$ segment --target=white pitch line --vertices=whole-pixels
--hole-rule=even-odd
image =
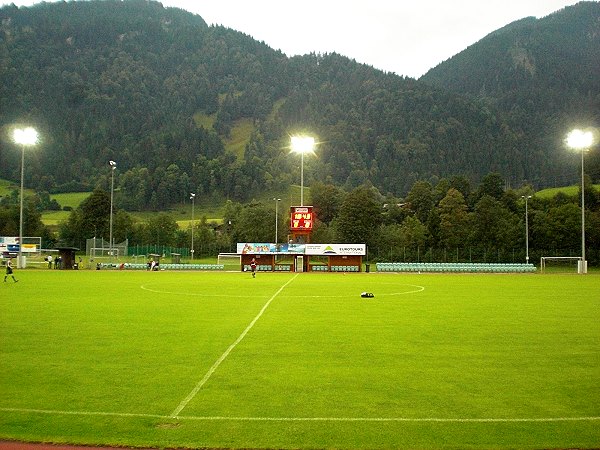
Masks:
[[[414,285],[402,285],[416,288],[413,290],[401,292],[383,293],[376,292],[376,297],[385,296],[396,296],[408,294],[412,294],[422,292],[426,289],[424,286]],[[288,296],[291,298],[349,298],[351,295],[346,294],[344,295],[304,295]]]
[[[0,407],[0,411],[7,412],[58,415],[89,416],[107,416],[127,418],[144,418],[169,419],[204,421],[230,421],[253,422],[414,422],[471,423],[535,423],[568,422],[600,421],[600,416],[580,417],[518,418],[434,418],[382,417],[260,417],[218,416],[177,416],[177,417],[155,414],[79,411],[44,410],[38,409],[14,408],[4,408]]]
[[[18,408],[0,408],[0,411],[5,412],[28,413],[38,414],[57,415],[87,416],[104,416],[142,418],[167,418],[167,416],[155,414],[131,413],[106,412],[94,411],[75,411],[53,410]]]
[[[422,292],[425,290],[425,286],[415,285],[404,285],[407,286],[417,288],[414,290],[402,292],[390,293],[381,293],[377,295],[381,296],[391,296],[409,294],[417,293]]]
[[[296,275],[289,280],[277,290],[277,291],[265,304],[257,315],[236,340],[218,359],[188,395],[177,407],[171,414],[172,419],[173,418],[177,417],[180,413],[195,396],[212,375],[222,362],[228,357],[231,352],[244,338],[263,314],[270,304],[282,291],[287,285],[294,281],[298,274],[297,272]]]
[[[493,423],[530,422],[565,422],[580,421],[599,421],[600,417],[574,417],[544,418],[415,418],[393,417],[388,418],[376,417],[305,417],[246,417],[235,417],[217,416],[213,417],[191,416],[178,416],[179,419],[194,420],[217,421],[260,421],[283,422],[445,422],[464,423],[475,422],[484,423],[489,422]]]
[[[241,295],[219,294],[215,294],[211,293],[211,294],[191,292],[171,291],[163,290],[159,290],[147,287],[146,285],[140,285],[140,289],[159,294],[180,295],[184,296],[205,297],[216,297],[239,298],[248,298],[248,295]]]
[[[169,294],[199,297],[217,297],[240,298],[247,298],[247,295],[214,294],[212,293],[208,294],[199,292],[183,292],[160,290],[151,288],[146,285],[140,285],[140,288],[150,292],[162,294]],[[413,285],[407,284],[398,286],[406,286],[415,288],[417,289],[402,292],[382,293],[377,293],[377,296],[394,296],[417,293],[421,292],[425,290],[425,286]],[[348,294],[343,295],[302,295],[290,296],[290,298],[349,298]]]

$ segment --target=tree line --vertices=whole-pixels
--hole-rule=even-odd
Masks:
[[[474,261],[524,262],[526,249],[525,204],[527,199],[529,247],[532,262],[536,262],[540,256],[579,256],[581,249],[581,224],[580,195],[571,196],[560,193],[548,199],[536,196],[531,186],[526,185],[518,189],[506,189],[505,180],[497,173],[489,173],[476,187],[463,175],[440,180],[434,185],[427,181],[416,181],[404,198],[385,196],[369,183],[348,191],[329,183],[315,182],[310,186],[310,199],[315,209],[316,221],[311,241],[317,243],[366,243],[369,251],[368,259],[372,261]],[[285,210],[276,211],[273,202],[257,202],[241,203],[227,200],[222,209],[222,219],[213,223],[200,213],[194,224],[194,248],[196,256],[215,256],[221,252],[236,252],[236,242],[274,242],[277,217],[278,242],[287,242],[289,218]],[[110,195],[107,190],[98,188],[73,211],[55,235],[41,223],[41,211],[56,206],[45,192],[25,198],[25,236],[43,236],[43,246],[48,248],[58,243],[84,249],[86,238],[109,238]],[[137,221],[121,206],[127,202],[122,193],[116,192],[114,201],[113,234],[115,243],[128,240],[130,246],[160,246],[190,248],[192,227],[179,227],[174,217],[166,212],[157,212],[145,221]],[[590,264],[600,264],[600,195],[587,176],[584,193],[586,209],[586,242]],[[19,211],[17,190],[0,201],[0,236],[18,235]]]

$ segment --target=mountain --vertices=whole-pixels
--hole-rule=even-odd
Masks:
[[[527,156],[523,178],[544,184],[551,184],[553,178],[560,182],[573,156],[566,151],[562,142],[566,133],[572,128],[589,126],[598,128],[600,124],[600,2],[587,1],[561,10],[541,19],[529,17],[510,24],[498,30],[426,73],[420,80],[440,88],[481,100],[500,113],[510,128],[522,138],[522,150]],[[600,154],[593,152],[590,167],[596,179],[600,178]],[[539,170],[537,164],[541,164],[546,168]]]
[[[129,209],[160,208],[187,198],[189,193],[245,201],[260,193],[275,191],[299,182],[300,157],[290,154],[289,136],[301,132],[313,134],[319,143],[315,155],[304,158],[306,185],[318,180],[350,189],[368,181],[382,192],[402,197],[418,179],[435,182],[440,178],[460,174],[476,182],[490,172],[497,172],[511,184],[535,182],[537,186],[554,185],[558,177],[576,180],[576,163],[563,154],[555,119],[565,117],[573,107],[558,102],[554,114],[547,111],[549,103],[573,90],[584,96],[574,79],[593,87],[599,78],[585,52],[574,58],[580,64],[568,67],[548,59],[543,70],[535,68],[534,74],[549,71],[562,82],[544,84],[530,83],[545,100],[542,104],[535,95],[519,97],[521,79],[530,76],[525,56],[514,71],[491,69],[483,89],[474,82],[451,85],[448,78],[478,79],[461,66],[494,59],[491,41],[500,53],[511,41],[501,36],[516,33],[533,19],[505,27],[430,72],[419,81],[380,71],[337,54],[312,54],[290,58],[237,31],[219,26],[208,26],[201,17],[148,0],[95,0],[39,4],[30,8],[10,6],[0,7],[0,177],[19,180],[20,152],[10,140],[10,132],[16,123],[34,124],[44,140],[26,156],[26,185],[45,191],[83,190],[110,184],[109,160],[117,161],[116,181],[121,205]],[[598,38],[585,16],[592,14],[598,24],[598,4],[587,2],[556,13],[554,20],[572,27],[596,43]],[[559,33],[543,33],[536,41],[539,48],[571,48],[574,43]],[[597,104],[598,89],[588,91],[588,103]],[[514,97],[501,96],[512,83]],[[548,113],[554,120],[540,120]]]

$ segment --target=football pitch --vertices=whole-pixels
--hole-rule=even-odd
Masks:
[[[16,270],[20,282],[0,284],[0,439],[40,442],[171,448],[393,449],[466,448],[600,448],[600,275],[415,274],[259,273],[253,279],[249,273]],[[373,292],[375,298],[361,298],[363,291]]]

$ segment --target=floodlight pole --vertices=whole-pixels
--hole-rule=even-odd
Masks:
[[[301,152],[301,195],[300,206],[303,206],[303,201],[304,197],[303,195],[304,187],[304,152]]]
[[[594,138],[592,133],[589,131],[585,132],[576,128],[570,132],[567,136],[566,142],[569,147],[581,151],[581,224],[581,239],[582,255],[578,270],[578,273],[584,274],[587,273],[587,263],[585,253],[585,220],[584,173],[584,152],[589,149],[593,143]]]
[[[23,245],[23,228],[24,206],[24,164],[25,144],[21,144],[21,169],[20,192],[20,208],[19,231],[19,249],[17,263],[17,268],[24,268],[23,259],[23,255],[22,251]]]
[[[291,136],[291,145],[292,151],[296,152],[301,154],[301,195],[300,206],[303,206],[304,198],[303,194],[304,188],[304,153],[314,151],[315,142],[314,138],[307,136]]]
[[[581,150],[581,219],[582,223],[581,232],[581,245],[582,251],[581,272],[582,274],[587,273],[587,265],[585,251],[585,206],[584,183],[584,154],[585,150],[583,147]]]
[[[117,165],[115,161],[109,160],[109,164],[111,168],[111,185],[110,208],[110,213],[109,236],[109,250],[110,260],[113,261],[113,215],[114,183],[114,173]]]
[[[280,198],[273,198],[273,199],[275,202],[275,244],[279,243],[278,242],[278,202],[282,201],[281,200]]]
[[[190,193],[190,198],[192,201],[192,212],[191,233],[191,251],[190,251],[192,261],[194,258],[194,218],[195,198],[196,194],[194,193]]]
[[[529,264],[529,241],[528,220],[528,199],[532,198],[532,196],[520,196],[525,199],[525,223],[526,245],[526,263]]]
[[[33,128],[29,127],[24,129],[15,129],[13,136],[15,142],[21,145],[21,164],[20,197],[19,235],[19,248],[17,262],[17,268],[24,268],[26,264],[24,263],[23,256],[23,229],[24,207],[24,162],[25,146],[32,146],[36,144],[38,140],[38,132]]]

